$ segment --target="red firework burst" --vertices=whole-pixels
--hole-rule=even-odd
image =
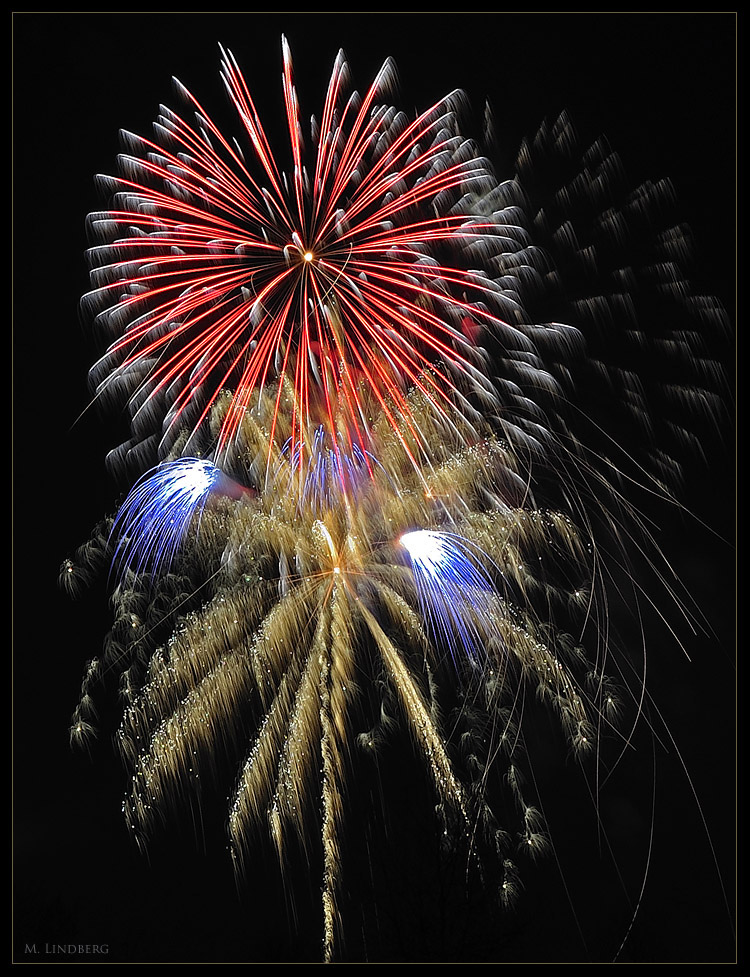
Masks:
[[[256,392],[283,373],[293,380],[299,412],[293,423],[298,442],[305,445],[310,424],[324,422],[330,431],[343,410],[353,439],[364,442],[372,405],[383,411],[397,430],[411,426],[404,391],[417,387],[446,415],[454,409],[463,379],[483,385],[475,344],[478,331],[500,320],[490,311],[493,293],[482,276],[462,269],[458,253],[481,242],[498,251],[499,226],[467,209],[463,201],[495,183],[473,145],[459,134],[455,117],[459,96],[449,96],[411,121],[384,101],[393,83],[394,66],[387,60],[363,97],[350,90],[343,52],[336,58],[319,125],[313,120],[311,153],[304,148],[290,50],[283,40],[283,88],[291,150],[291,177],[280,169],[244,79],[231,53],[222,51],[222,78],[244,129],[246,152],[225,136],[189,91],[179,86],[194,115],[194,123],[163,107],[151,141],[128,134],[130,153],[120,156],[120,176],[106,180],[114,194],[111,210],[90,215],[91,228],[101,239],[90,251],[93,289],[84,300],[98,322],[113,332],[112,344],[91,373],[98,397],[123,391],[133,417],[133,441],[123,447],[167,453],[179,429],[190,429],[194,447],[218,392],[230,388],[234,396],[218,439],[218,452],[228,447]]]

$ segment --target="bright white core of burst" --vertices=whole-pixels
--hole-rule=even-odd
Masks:
[[[215,476],[215,468],[210,462],[198,460],[194,463],[182,466],[178,475],[174,476],[173,485],[177,491],[183,491],[192,498],[198,498],[210,488]]]
[[[405,533],[401,536],[400,541],[413,560],[420,563],[433,565],[439,562],[442,556],[442,548],[439,538],[435,534],[425,530],[418,530]]]

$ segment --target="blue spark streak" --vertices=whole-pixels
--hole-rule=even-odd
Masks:
[[[497,598],[496,588],[482,564],[490,562],[486,554],[468,540],[455,534],[425,530],[418,530],[404,533],[399,541],[409,555],[423,615],[439,641],[449,648],[457,664],[468,658],[474,665],[482,663],[486,656],[486,639]]]
[[[201,513],[212,490],[223,482],[224,474],[209,461],[195,458],[182,458],[160,465],[147,474],[134,486],[115,517],[111,536],[118,538],[113,561],[122,571],[125,567],[139,574],[148,570],[157,573],[169,568],[196,513]]]
[[[301,505],[316,512],[329,508],[343,496],[372,476],[373,468],[378,465],[374,457],[355,443],[348,451],[329,444],[325,430],[321,427],[316,432],[312,443],[309,447],[288,441],[284,448],[284,454],[289,458],[291,470],[301,476]]]

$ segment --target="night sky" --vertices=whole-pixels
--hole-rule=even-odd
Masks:
[[[402,108],[423,109],[454,88],[464,88],[477,106],[488,96],[495,108],[502,164],[509,168],[521,139],[564,109],[589,139],[605,133],[636,182],[669,176],[698,243],[696,289],[719,296],[731,313],[735,302],[736,27],[734,14],[252,13],[239,14],[19,13],[13,17],[14,251],[13,373],[14,571],[14,963],[69,961],[44,949],[57,944],[107,945],[108,955],[85,962],[316,962],[318,877],[299,871],[296,919],[284,900],[272,861],[259,854],[257,872],[238,893],[226,849],[221,810],[207,804],[197,846],[191,829],[168,829],[145,857],[133,848],[120,815],[126,776],[106,736],[88,759],[69,751],[68,728],[86,662],[98,653],[108,622],[106,582],[76,602],[57,590],[57,569],[122,495],[103,467],[106,451],[117,443],[111,420],[88,409],[87,370],[99,350],[79,318],[78,300],[87,287],[85,216],[104,205],[94,186],[94,174],[114,171],[120,128],[147,135],[160,103],[173,104],[171,77],[176,76],[219,116],[229,118],[218,76],[219,42],[234,51],[265,119],[281,113],[281,33],[290,39],[304,115],[318,111],[337,49],[345,48],[358,86],[367,85],[387,55],[400,69]],[[347,920],[352,961],[453,962],[608,962],[628,934],[622,962],[734,962],[736,950],[719,879],[733,903],[735,855],[735,599],[733,433],[727,429],[726,446],[709,445],[710,468],[691,472],[686,499],[695,520],[657,510],[659,540],[706,620],[698,633],[676,621],[689,661],[656,613],[646,612],[650,690],[675,738],[652,747],[645,736],[605,799],[608,837],[633,902],[650,849],[650,869],[633,927],[586,790],[563,751],[543,751],[536,773],[555,841],[557,855],[527,871],[522,905],[508,917],[493,916],[476,885],[470,890],[436,856],[424,784],[394,774],[384,857],[367,885],[355,868]],[[633,623],[623,622],[623,640],[638,643]],[[539,739],[552,732],[540,719]]]

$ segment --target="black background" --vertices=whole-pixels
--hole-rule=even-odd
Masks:
[[[133,849],[119,815],[125,777],[106,741],[90,760],[71,754],[66,736],[85,661],[96,654],[108,620],[104,589],[73,603],[56,590],[57,568],[117,501],[119,490],[104,472],[103,455],[115,442],[104,419],[87,410],[86,374],[96,349],[80,323],[76,304],[86,285],[84,217],[103,203],[94,192],[93,174],[113,171],[120,127],[148,135],[159,102],[172,102],[170,79],[174,74],[222,119],[224,99],[218,77],[218,42],[234,50],[264,118],[282,117],[280,34],[290,39],[304,115],[318,111],[336,50],[345,48],[358,86],[367,85],[386,56],[394,56],[400,70],[402,107],[421,110],[453,88],[464,88],[478,105],[489,95],[495,109],[501,146],[510,164],[522,137],[564,108],[589,138],[604,132],[621,154],[633,181],[669,176],[700,245],[694,281],[733,309],[735,296],[736,23],[734,14],[518,14],[428,11],[355,13],[16,13],[13,18],[14,252],[13,400],[14,536],[14,723],[15,963],[62,961],[43,954],[44,944],[108,944],[108,962],[316,961],[315,925],[289,921],[271,869],[260,862],[245,894],[236,893],[220,824],[206,828],[205,850],[169,835],[144,858]],[[638,915],[621,960],[637,962],[732,962],[736,952],[718,877],[733,897],[735,856],[734,483],[730,432],[725,453],[691,479],[687,500],[698,520],[664,516],[660,540],[706,617],[708,629],[694,636],[679,625],[692,661],[687,659],[655,616],[647,621],[650,687],[676,738],[657,749],[655,816],[651,818],[653,757],[641,753],[612,799],[612,836],[632,895],[636,901],[653,823],[650,871]],[[597,861],[600,842],[589,800],[563,757],[539,771],[556,841],[557,858],[529,873],[523,908],[503,927],[484,917],[443,919],[430,873],[380,883],[381,944],[356,950],[354,959],[420,961],[611,961],[627,931],[629,916]],[[404,795],[392,820],[413,816],[411,795]]]

